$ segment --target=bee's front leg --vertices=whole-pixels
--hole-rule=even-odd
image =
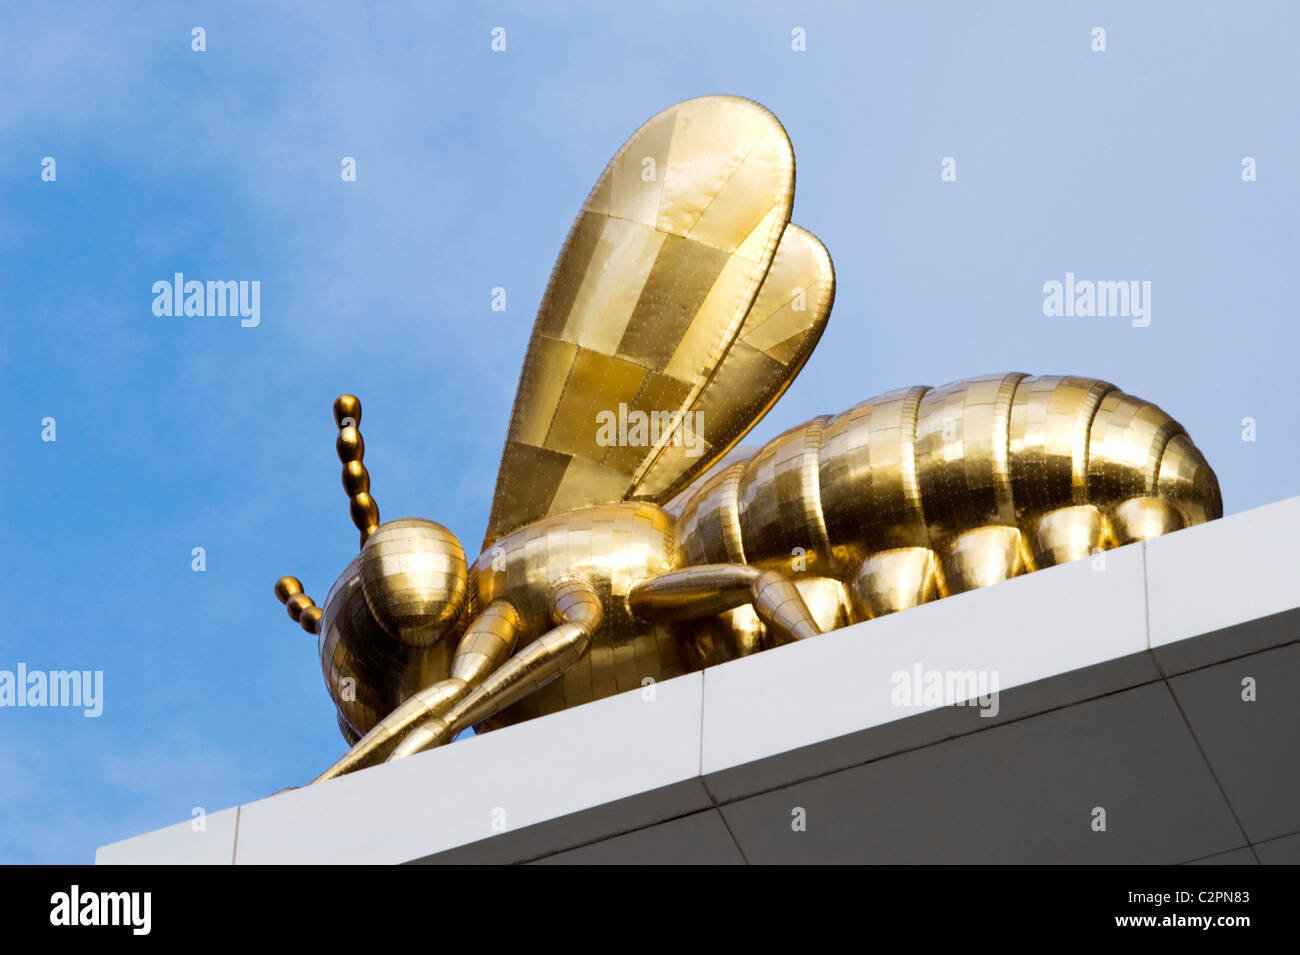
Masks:
[[[698,619],[731,610],[748,603],[752,605],[774,643],[787,643],[817,635],[821,632],[801,595],[791,580],[776,570],[763,571],[745,564],[709,564],[683,568],[665,573],[635,585],[629,595],[630,608],[642,621],[667,623]]]
[[[603,621],[603,613],[598,596],[587,581],[568,577],[556,584],[550,593],[551,614],[558,625],[520,650],[439,718],[426,721],[409,733],[388,757],[390,762],[449,742],[460,731],[488,717],[533,692],[577,663],[588,650]]]
[[[513,605],[502,599],[491,604],[472,621],[458,645],[450,677],[420,691],[405,701],[382,720],[340,759],[313,782],[323,781],[381,762],[415,729],[444,715],[479,684],[510,655],[521,627],[521,621]]]

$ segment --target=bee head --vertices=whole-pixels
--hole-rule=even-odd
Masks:
[[[463,547],[448,529],[432,521],[416,518],[403,518],[381,524],[367,536],[360,555],[360,578],[365,600],[374,618],[389,635],[408,646],[426,648],[453,633],[464,607],[468,586],[467,562]]]
[[[350,500],[351,518],[361,534],[360,576],[364,596],[374,618],[392,637],[411,647],[427,647],[437,642],[453,630],[464,606],[467,589],[467,563],[462,545],[448,529],[430,520],[407,518],[380,523],[378,507],[370,493],[370,476],[363,462],[365,447],[360,431],[361,403],[354,395],[346,394],[335,399],[333,412],[338,431],[336,450],[342,466],[342,484]]]

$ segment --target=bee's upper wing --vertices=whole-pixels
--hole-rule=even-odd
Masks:
[[[772,265],[735,342],[693,409],[686,441],[666,447],[632,494],[662,502],[675,495],[726,453],[757,424],[795,379],[819,340],[831,313],[835,288],[833,264],[827,250],[814,235],[791,223],[784,233]]]
[[[610,438],[609,417],[635,422],[637,414],[682,415],[694,407],[733,344],[763,282],[789,218],[794,188],[794,154],[781,123],[761,105],[734,96],[708,96],[680,103],[649,120],[617,152],[593,188],[562,249],[538,313],[519,384],[502,459],[485,544],[550,513],[628,498],[651,471],[673,436],[664,428],[655,442]]]

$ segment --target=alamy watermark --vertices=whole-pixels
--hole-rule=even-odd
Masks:
[[[648,447],[662,445],[684,446],[686,457],[698,457],[705,451],[705,440],[701,432],[703,411],[684,412],[630,410],[625,403],[619,403],[617,411],[606,410],[598,412],[595,419],[597,426],[596,443],[602,447]]]
[[[150,891],[84,892],[74,883],[68,892],[57,892],[51,895],[50,924],[56,926],[130,926],[134,935],[149,935],[151,930],[151,909],[152,895]]]
[[[152,308],[154,316],[162,317],[240,317],[242,327],[256,327],[260,322],[260,280],[212,281],[185,280],[183,273],[175,273],[172,281],[160,280],[153,283],[152,290],[155,295]]]
[[[920,662],[915,662],[910,670],[897,670],[891,676],[891,704],[898,707],[969,706],[981,708],[980,717],[996,717],[1000,709],[999,698],[999,673],[995,670],[950,670],[924,669]]]
[[[1041,287],[1044,294],[1043,315],[1050,317],[1120,317],[1131,318],[1132,327],[1147,327],[1151,321],[1151,280],[1105,281],[1076,280],[1075,273],[1067,271],[1064,283],[1052,279]]]
[[[26,663],[18,662],[16,671],[0,670],[0,707],[78,707],[83,709],[83,716],[89,718],[99,717],[103,710],[103,671],[60,670],[54,671],[28,670]]]

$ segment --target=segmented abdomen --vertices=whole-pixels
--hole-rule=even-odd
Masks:
[[[1094,505],[1104,514],[1114,514],[1117,506],[1135,500],[1164,508],[1166,529],[1220,517],[1223,508],[1215,474],[1180,425],[1158,407],[1094,379],[1060,376],[1031,377],[1016,373],[967,379],[938,388],[916,387],[894,391],[863,403],[836,417],[822,416],[775,437],[752,457],[715,475],[687,502],[677,526],[676,553],[681,564],[787,562],[798,547],[808,572],[841,576],[866,556],[895,547],[939,547],[964,531],[996,524],[1029,528],[1046,513],[1075,505]]]

